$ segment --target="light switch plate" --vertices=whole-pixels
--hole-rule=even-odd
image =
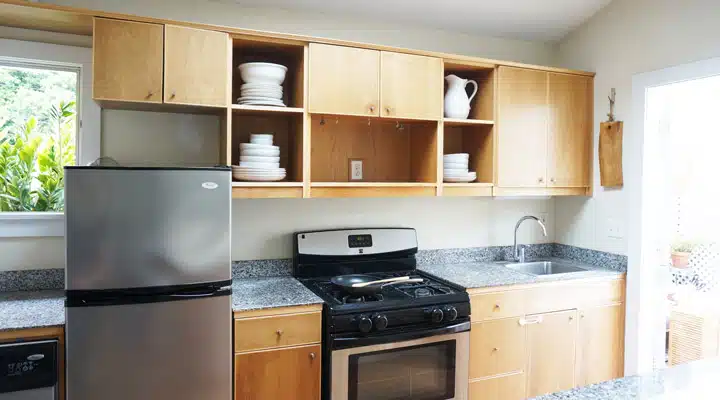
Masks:
[[[349,159],[349,168],[350,174],[349,181],[363,181],[363,160],[359,159]]]

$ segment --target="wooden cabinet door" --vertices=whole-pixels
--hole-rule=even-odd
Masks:
[[[470,355],[469,378],[474,379],[515,372],[522,372],[525,366],[526,356],[525,346],[526,342],[526,331],[525,326],[518,323],[522,318],[509,318],[476,323],[472,323],[470,345]]]
[[[547,94],[548,72],[508,67],[499,67],[498,72],[497,115],[498,142],[497,165],[498,163],[497,184],[501,187],[546,187],[548,113],[548,101]]]
[[[311,43],[309,47],[309,111],[313,113],[322,113],[367,116],[379,116],[380,51],[330,45]]]
[[[592,77],[555,73],[549,73],[549,99],[550,113],[548,135],[548,170],[547,175],[549,187],[590,187],[590,174],[592,159],[592,154],[591,150],[593,111],[592,107],[593,81]]]
[[[162,103],[163,55],[163,25],[99,18],[94,18],[93,37],[93,98],[97,100],[111,100],[156,103]]]
[[[480,380],[474,381],[469,384],[469,400],[521,400],[526,399],[525,389],[526,379],[524,373],[516,373],[518,374],[506,375],[494,378]]]
[[[265,351],[235,354],[235,400],[258,400],[277,399],[320,400],[321,345],[316,345]]]
[[[230,62],[229,37],[226,33],[169,25],[165,25],[165,39],[164,102],[175,104],[225,107],[229,104],[230,77]]]
[[[382,51],[380,62],[380,94],[381,116],[388,117],[419,119],[441,119],[443,108],[443,67],[442,60],[438,58]]]
[[[584,386],[616,378],[623,376],[624,360],[624,304],[617,304],[580,310],[579,331],[579,338],[576,361],[576,386]]]
[[[527,332],[528,360],[526,373],[527,377],[527,396],[531,398],[540,395],[574,388],[575,356],[578,323],[576,310],[565,311],[527,316]]]

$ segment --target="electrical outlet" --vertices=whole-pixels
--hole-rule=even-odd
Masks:
[[[363,162],[364,161],[355,159],[355,160],[351,159],[350,162],[350,180],[353,181],[359,181],[363,180]]]
[[[615,239],[623,239],[623,235],[621,223],[620,221],[614,218],[608,218],[607,223],[607,237]]]

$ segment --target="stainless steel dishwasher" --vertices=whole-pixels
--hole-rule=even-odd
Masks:
[[[0,344],[0,400],[53,400],[58,399],[58,345],[57,340],[45,340],[41,341],[20,342]]]

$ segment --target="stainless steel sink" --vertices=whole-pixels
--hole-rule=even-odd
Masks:
[[[512,263],[504,264],[506,267],[516,271],[534,275],[552,275],[588,271],[585,269],[562,261],[548,260],[543,261],[539,261],[520,263]]]

